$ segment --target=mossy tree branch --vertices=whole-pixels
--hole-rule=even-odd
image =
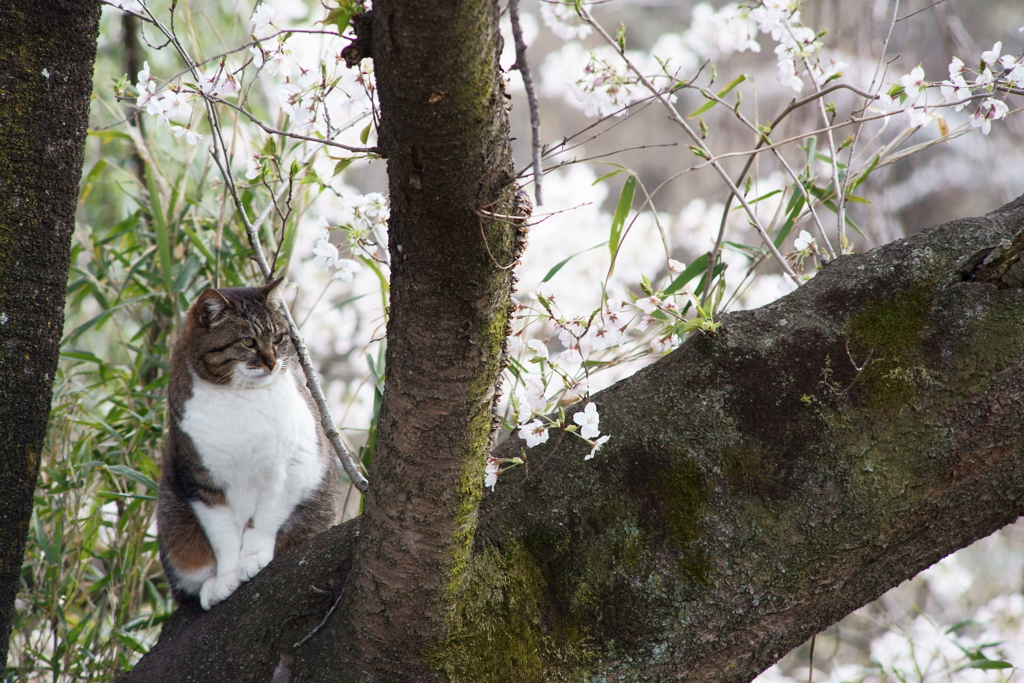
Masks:
[[[979,255],[1024,233],[1024,197],[988,216],[949,223],[861,255],[841,257],[800,290],[762,309],[726,315],[718,334],[695,336],[662,360],[594,397],[611,440],[593,461],[584,462],[585,445],[565,438],[540,468],[511,470],[483,500],[472,552],[454,593],[455,611],[438,645],[420,653],[439,681],[567,681],[598,674],[632,680],[748,681],[791,648],[941,558],[1014,520],[1021,513],[1024,487],[1024,290],[969,281]],[[300,648],[293,648],[295,632],[312,632],[352,578],[333,566],[311,575],[302,547],[281,558],[210,615],[178,613],[130,681],[214,681],[201,671],[227,661],[252,680],[268,680],[277,665],[294,681],[365,679],[338,656],[338,613]],[[299,597],[266,586],[333,585],[331,594]],[[365,521],[356,520],[313,541],[322,546],[351,537]],[[513,437],[497,448],[500,456],[517,455],[523,443]],[[318,605],[295,618],[278,619],[304,600]],[[202,643],[205,662],[181,662]]]

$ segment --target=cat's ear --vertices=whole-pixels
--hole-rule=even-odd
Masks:
[[[280,277],[260,287],[256,288],[264,297],[268,302],[284,306],[284,299],[279,286],[285,281],[285,277]]]
[[[206,289],[196,302],[193,308],[195,320],[196,324],[202,327],[209,327],[218,320],[223,313],[231,304],[220,292],[214,289]]]

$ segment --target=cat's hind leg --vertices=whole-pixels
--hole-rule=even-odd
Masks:
[[[158,534],[160,549],[160,559],[175,597],[180,603],[198,596],[204,583],[216,574],[217,562],[212,549],[198,520],[193,513],[191,506],[175,496],[168,490],[161,490],[158,511]]]

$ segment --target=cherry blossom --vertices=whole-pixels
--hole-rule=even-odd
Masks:
[[[673,274],[677,274],[682,273],[685,269],[685,264],[678,261],[670,258],[668,261],[668,272]]]
[[[547,404],[545,396],[545,388],[540,379],[530,377],[526,383],[526,399],[528,404],[533,411],[538,412],[543,411]]]
[[[987,98],[971,116],[969,120],[971,126],[981,128],[981,132],[985,135],[989,134],[991,127],[991,121],[1001,119],[1005,117],[1009,110],[1008,106],[1004,102],[990,98]]]
[[[286,77],[290,76],[292,67],[296,65],[290,51],[284,49],[283,45],[269,56],[265,66],[268,72],[272,75],[280,75]]]
[[[493,491],[497,481],[500,472],[499,468],[500,462],[495,458],[488,456],[486,466],[484,484],[485,488],[490,487]]]
[[[951,61],[948,68],[950,81],[955,81],[958,76],[962,78],[965,67],[963,61],[954,56]]]
[[[593,331],[591,342],[593,349],[597,351],[615,347],[625,343],[626,337],[622,331],[613,327],[605,327],[597,326]]]
[[[918,97],[921,91],[927,87],[925,80],[925,74],[922,66],[918,65],[908,74],[901,77],[900,81],[903,86],[909,102],[913,103]]]
[[[275,12],[273,7],[266,3],[262,3],[253,13],[251,19],[253,26],[253,32],[259,31],[272,22]]]
[[[318,268],[327,271],[335,267],[338,260],[338,254],[337,247],[329,242],[329,225],[324,217],[320,216],[317,223],[318,233],[313,250],[314,258],[313,265]]]
[[[657,338],[651,341],[650,345],[655,352],[659,354],[663,354],[675,348],[679,343],[679,339],[677,335],[668,335],[668,336]]]
[[[592,447],[588,455],[584,456],[584,460],[588,460],[593,458],[598,450],[611,438],[609,435],[605,435],[592,442]]]
[[[1008,79],[1018,88],[1024,88],[1024,64],[1015,64],[1007,75]]]
[[[635,302],[635,306],[641,310],[646,314],[651,314],[662,305],[662,301],[657,297],[653,295],[649,297],[639,299]]]
[[[571,365],[578,364],[583,362],[583,358],[578,346],[565,349],[557,358],[557,364],[562,365]]]
[[[954,109],[960,112],[965,106],[972,94],[970,87],[966,82],[962,75],[957,74],[950,80],[943,81],[940,87],[940,91],[947,102],[954,103],[958,103]]]
[[[247,162],[247,171],[245,177],[251,180],[258,178],[262,172],[263,167],[261,161],[260,155],[257,153],[252,156]]]
[[[529,295],[535,300],[545,300],[551,303],[555,303],[556,295],[554,288],[549,282],[543,282]]]
[[[148,61],[145,61],[143,70],[138,73],[138,78],[137,87],[139,94],[136,103],[139,108],[143,107],[147,105],[156,89],[156,84],[151,77]]]
[[[992,50],[984,51],[981,56],[982,62],[987,65],[992,65],[1000,61],[1000,53],[1002,49],[1002,42],[1000,41],[994,44]]]
[[[924,105],[919,107],[911,105],[904,110],[904,115],[908,120],[909,127],[919,127],[924,126],[932,121],[933,116]]]
[[[805,230],[801,230],[798,237],[794,240],[794,246],[797,251],[804,251],[815,245],[815,239]]]
[[[783,86],[790,87],[796,92],[801,92],[803,88],[803,81],[796,73],[795,62],[791,59],[780,59],[778,62],[779,81]]]
[[[526,348],[533,352],[532,360],[549,360],[549,352],[547,347],[542,340],[533,339],[526,342]]]
[[[540,3],[541,15],[546,26],[561,39],[566,41],[585,38],[591,33],[591,26],[583,22],[577,13],[572,2],[545,1]]]
[[[873,107],[875,109],[884,113],[890,112],[893,107],[893,99],[887,92],[879,92],[876,97],[877,98]]]
[[[338,258],[334,264],[339,270],[334,274],[333,279],[338,279],[344,282],[352,282],[355,275],[362,271],[362,266],[354,260]]]
[[[202,135],[188,128],[180,126],[172,126],[171,129],[174,133],[175,139],[184,136],[189,144],[195,146],[203,137]]]
[[[588,379],[584,378],[572,382],[568,388],[570,392],[579,395],[584,395],[590,392],[590,383]]]
[[[290,116],[296,112],[300,98],[300,89],[295,85],[289,82],[285,82],[277,85],[274,89],[274,94],[282,110]]]
[[[518,436],[526,442],[528,448],[532,448],[547,441],[549,437],[548,430],[538,418],[531,422],[520,427],[518,431]]]
[[[583,411],[578,412],[573,415],[573,419],[576,424],[580,426],[580,433],[583,438],[588,439],[592,439],[600,435],[599,424],[600,418],[596,404],[592,402],[588,402]]]
[[[258,69],[262,68],[266,59],[266,52],[258,45],[254,45],[248,49],[253,55],[253,60],[254,66]]]

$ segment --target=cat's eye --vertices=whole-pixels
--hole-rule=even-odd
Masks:
[[[248,348],[256,348],[257,345],[255,339],[250,337],[245,337],[240,339],[240,343],[244,346]]]
[[[285,333],[279,333],[273,338],[273,342],[276,346],[280,344],[284,341],[285,337]]]

